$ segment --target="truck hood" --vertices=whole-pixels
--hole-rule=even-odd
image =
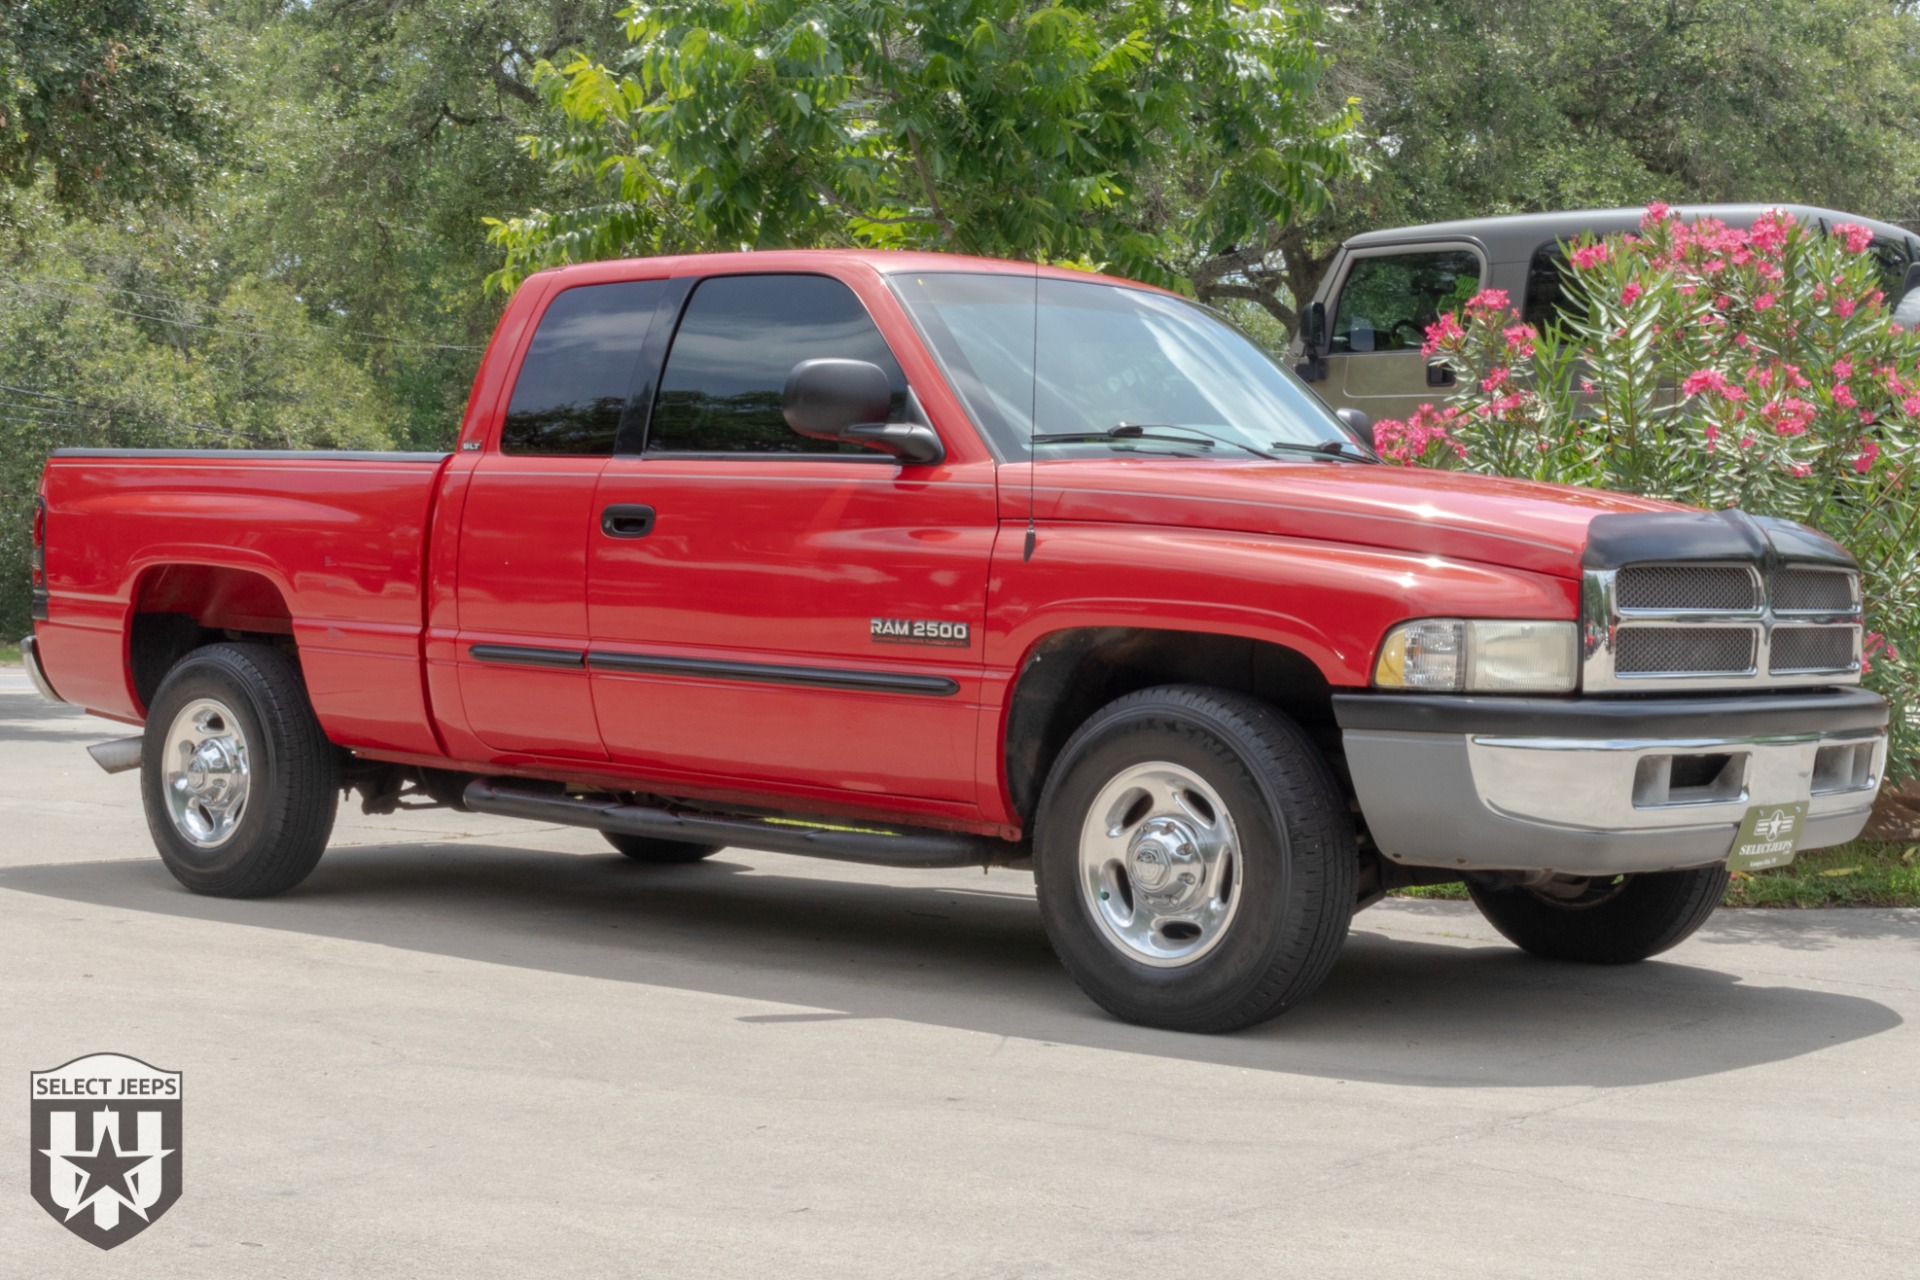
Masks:
[[[1322,461],[1191,460],[1155,457],[1042,461],[1035,469],[1035,510],[1043,519],[1203,528],[1345,543],[1477,562],[1577,578],[1591,520],[1610,513],[1687,510],[1673,504],[1604,491],[1398,466]],[[1002,510],[1026,514],[1025,467],[1009,467],[1002,479]]]

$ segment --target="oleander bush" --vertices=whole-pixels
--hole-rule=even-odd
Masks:
[[[1376,443],[1389,460],[1620,490],[1705,508],[1731,507],[1810,523],[1845,544],[1862,564],[1866,613],[1865,680],[1894,706],[1890,773],[1898,779],[1920,772],[1920,468],[1920,332],[1894,323],[1865,227],[1804,227],[1782,210],[1741,231],[1707,217],[1688,223],[1655,203],[1636,232],[1582,239],[1565,246],[1568,306],[1554,325],[1538,330],[1519,321],[1503,291],[1485,290],[1429,327],[1426,354],[1456,372],[1457,390],[1447,402],[1423,406],[1407,420],[1376,423]]]

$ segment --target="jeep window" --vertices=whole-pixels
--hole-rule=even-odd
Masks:
[[[1065,451],[1184,453],[1244,458],[1240,445],[1263,450],[1276,441],[1308,446],[1347,437],[1329,409],[1288,370],[1231,325],[1194,303],[1157,292],[1101,283],[1005,274],[925,273],[894,277],[895,287],[970,414],[1003,458],[1026,458],[1031,434],[1101,433],[1123,424],[1189,430],[1184,440],[1134,438],[1061,444]]]
[[[1880,277],[1880,287],[1889,301],[1888,306],[1896,304],[1900,300],[1907,271],[1912,260],[1906,245],[1897,240],[1878,236],[1872,241],[1871,250],[1875,257]]]
[[[1471,250],[1459,249],[1355,258],[1339,295],[1330,346],[1333,353],[1362,353],[1388,351],[1419,350],[1425,341],[1425,329],[1442,314],[1462,306],[1480,288],[1480,261]]]
[[[667,359],[648,433],[647,453],[686,452],[733,454],[841,453],[880,457],[862,446],[801,437],[786,426],[781,407],[783,388],[795,364],[810,358],[843,358],[869,361],[886,371],[895,396],[890,420],[903,420],[906,392],[905,377],[865,308],[847,286],[826,276],[796,275],[718,276],[702,281],[689,300]]]
[[[511,454],[609,456],[630,395],[640,348],[666,286],[663,280],[579,286],[562,291],[548,304],[520,368],[509,404],[501,442],[501,451]]]
[[[1548,242],[1537,249],[1529,262],[1526,291],[1522,313],[1523,321],[1539,330],[1549,326],[1564,327],[1565,322],[1582,322],[1586,317],[1586,308],[1567,288],[1568,262],[1560,242]]]

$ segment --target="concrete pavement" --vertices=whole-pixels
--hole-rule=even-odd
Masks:
[[[642,868],[610,853],[593,834],[435,811],[375,819],[344,812],[332,851],[305,886],[279,901],[229,902],[189,896],[164,872],[147,839],[133,775],[103,776],[81,748],[127,730],[38,702],[15,671],[0,677],[0,1276],[1278,1276],[1911,1276],[1920,1272],[1920,911],[1727,913],[1661,960],[1617,971],[1552,965],[1521,956],[1462,905],[1392,902],[1361,914],[1335,976],[1306,1007],[1250,1034],[1204,1039],[1118,1025],[1079,995],[1046,948],[1027,875],[880,871],[735,850],[692,868]],[[105,1254],[65,1232],[27,1195],[27,1074],[100,1050],[185,1072],[183,1198],[145,1233]]]

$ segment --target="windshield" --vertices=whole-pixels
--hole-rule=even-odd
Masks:
[[[1035,435],[1043,452],[1128,452],[1245,458],[1247,450],[1308,446],[1352,438],[1326,406],[1296,377],[1231,325],[1190,302],[1145,290],[1085,281],[1004,274],[926,273],[895,276],[898,292],[973,418],[1005,458],[1024,459]],[[1106,433],[1123,424],[1136,429],[1111,438]]]

